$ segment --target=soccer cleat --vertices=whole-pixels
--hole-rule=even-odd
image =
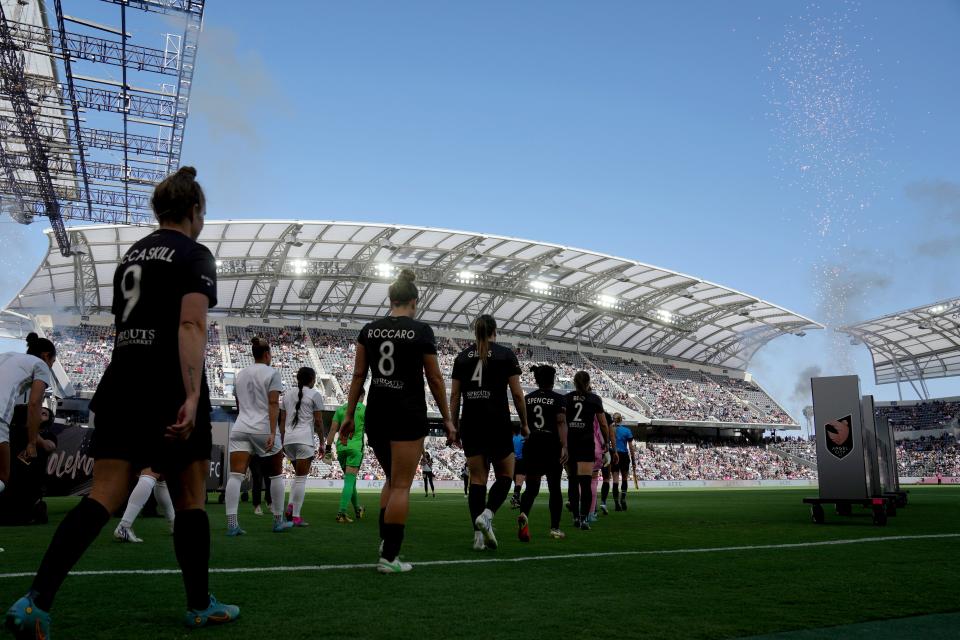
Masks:
[[[596,513],[597,512],[591,512],[584,521],[591,524],[597,522],[599,519]]]
[[[338,512],[336,516],[336,522],[343,524],[351,523],[354,521],[346,513],[342,512]]]
[[[587,531],[591,530],[590,524],[589,524],[587,520],[582,520],[584,521],[581,521],[579,526],[580,530]]]
[[[475,519],[475,525],[478,527],[484,538],[485,546],[490,549],[496,549],[498,545],[491,519],[484,512]]]
[[[378,562],[377,567],[377,571],[382,574],[391,574],[408,572],[412,570],[412,564],[400,561],[398,557],[391,561],[389,561],[381,557]]]
[[[293,512],[294,508],[292,503],[287,505],[285,512],[285,519],[292,522],[294,519]]]
[[[517,519],[518,529],[518,539],[523,542],[529,542],[530,538],[528,522],[528,518],[525,514],[521,513]]]
[[[511,496],[510,501],[510,508],[513,509],[518,509],[520,505],[519,501],[515,496]]]
[[[294,523],[282,520],[278,522],[275,521],[272,529],[273,533],[282,533],[294,527]]]
[[[359,520],[364,518],[366,509],[362,506],[361,506],[355,509],[355,520]]]
[[[473,547],[474,551],[482,551],[486,549],[486,546],[484,538],[483,533],[479,531],[475,531]]]
[[[302,517],[294,516],[292,521],[293,527],[308,527],[309,525]]]
[[[226,533],[227,537],[235,537],[245,535],[246,532],[238,526],[234,527],[229,527]]]
[[[622,511],[623,510],[619,501],[618,501],[616,502],[615,503],[615,511],[618,512]]]
[[[565,533],[558,528],[554,528],[556,529],[551,529],[549,534],[551,538],[559,540],[565,538]]]
[[[254,509],[253,513],[257,516],[261,516],[263,515],[263,511],[261,507],[261,505],[257,505]]]
[[[33,601],[31,594],[27,594],[15,602],[7,611],[5,617],[5,627],[13,633],[15,638],[27,640],[48,640],[50,636],[50,614],[38,608]]]
[[[621,509],[622,511],[626,511],[627,509],[627,505],[626,500],[624,497],[621,501]]]
[[[185,626],[192,628],[197,628],[211,625],[228,623],[236,619],[240,614],[240,610],[238,606],[219,603],[212,594],[209,597],[209,604],[207,608],[201,611],[195,610],[188,610],[185,615],[184,620]]]
[[[600,512],[605,516],[609,515],[609,511],[606,505],[607,504],[601,504],[600,507]]]
[[[125,527],[119,523],[113,533],[114,539],[119,542],[132,543],[142,543],[143,541],[141,538],[137,537],[132,528],[133,527]]]

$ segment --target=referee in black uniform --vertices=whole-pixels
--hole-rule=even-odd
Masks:
[[[239,607],[221,604],[207,591],[211,532],[204,507],[211,446],[210,400],[204,370],[208,309],[216,304],[216,269],[212,252],[196,241],[204,225],[205,198],[192,167],[183,167],[157,186],[150,201],[160,227],[136,243],[121,257],[114,276],[112,311],[115,316],[116,336],[112,359],[89,406],[96,416],[93,440],[94,472],[92,491],[61,522],[44,557],[29,593],[7,612],[7,625],[45,638],[48,634],[50,607],[64,579],[127,496],[136,473],[145,466],[165,475],[177,514],[173,540],[187,595],[186,626],[193,627],[228,622],[239,616]],[[143,411],[146,394],[150,397],[150,411]]]
[[[387,477],[380,497],[380,535],[382,542],[377,570],[384,574],[408,572],[413,566],[399,560],[409,506],[409,494],[428,430],[424,375],[441,413],[450,443],[456,442],[456,432],[450,420],[442,375],[439,368],[434,334],[429,325],[413,319],[417,311],[418,292],[413,271],[405,268],[389,289],[390,315],[363,327],[357,341],[354,371],[344,418],[340,428],[341,438],[348,438],[354,429],[354,413],[369,369],[372,375],[365,414],[365,428],[369,443]]]
[[[468,502],[474,530],[474,549],[481,550],[485,548],[495,549],[497,544],[492,525],[492,517],[508,496],[514,475],[513,431],[507,398],[509,388],[519,417],[521,431],[524,436],[528,435],[524,398],[520,382],[520,369],[516,355],[511,349],[496,344],[496,322],[492,316],[482,315],[474,323],[476,342],[461,352],[455,360],[452,373],[451,408],[454,423],[461,435],[470,473],[470,484]],[[489,466],[492,461],[497,477],[487,497],[487,485]],[[463,402],[462,416],[460,411],[461,397]]]

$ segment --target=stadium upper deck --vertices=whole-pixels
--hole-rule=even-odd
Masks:
[[[217,258],[219,303],[215,313],[224,326],[217,337],[221,353],[207,361],[227,374],[242,362],[242,354],[230,345],[238,330],[230,325],[256,325],[281,340],[295,333],[310,336],[310,329],[345,330],[386,313],[386,290],[397,269],[411,266],[417,273],[421,291],[420,316],[450,340],[450,351],[468,334],[471,320],[483,312],[497,318],[503,340],[530,352],[527,361],[553,361],[572,367],[589,366],[606,374],[601,380],[609,397],[635,416],[682,422],[689,420],[747,424],[792,422],[743,372],[753,354],[771,339],[788,334],[799,336],[821,325],[785,309],[746,294],[690,276],[625,259],[567,247],[491,235],[397,225],[308,221],[208,221],[201,238]],[[70,228],[75,250],[71,257],[60,256],[53,241],[43,262],[7,310],[30,316],[55,312],[87,317],[110,313],[112,276],[119,257],[151,228],[109,225]],[[333,375],[337,364],[316,348],[317,334],[309,344],[294,340],[285,347],[294,354],[312,354],[319,369]]]

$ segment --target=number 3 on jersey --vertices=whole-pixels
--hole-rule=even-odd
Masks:
[[[380,359],[378,363],[378,368],[381,374],[388,377],[392,375],[395,369],[395,362],[393,357],[395,350],[395,346],[393,342],[388,340],[381,343],[379,350],[380,354]]]
[[[534,427],[539,430],[545,426],[545,421],[543,415],[543,411],[542,406],[538,405],[534,405],[533,409],[534,417],[535,415]]]
[[[140,298],[142,271],[142,266],[134,264],[129,266],[125,271],[121,279],[121,290],[123,298],[126,302],[121,319],[122,322],[126,322]]]

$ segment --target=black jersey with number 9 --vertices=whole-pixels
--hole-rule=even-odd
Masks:
[[[209,249],[176,230],[158,229],[133,245],[122,257],[114,274],[112,311],[115,317],[116,335],[111,361],[91,403],[94,412],[101,403],[109,403],[112,409],[135,407],[142,411],[146,395],[162,400],[164,407],[182,404],[185,393],[179,358],[179,333],[182,298],[188,293],[201,293],[209,299],[209,308],[216,305],[216,274],[215,261]],[[201,398],[198,413],[205,407],[209,407],[209,396],[205,376],[200,372]]]

